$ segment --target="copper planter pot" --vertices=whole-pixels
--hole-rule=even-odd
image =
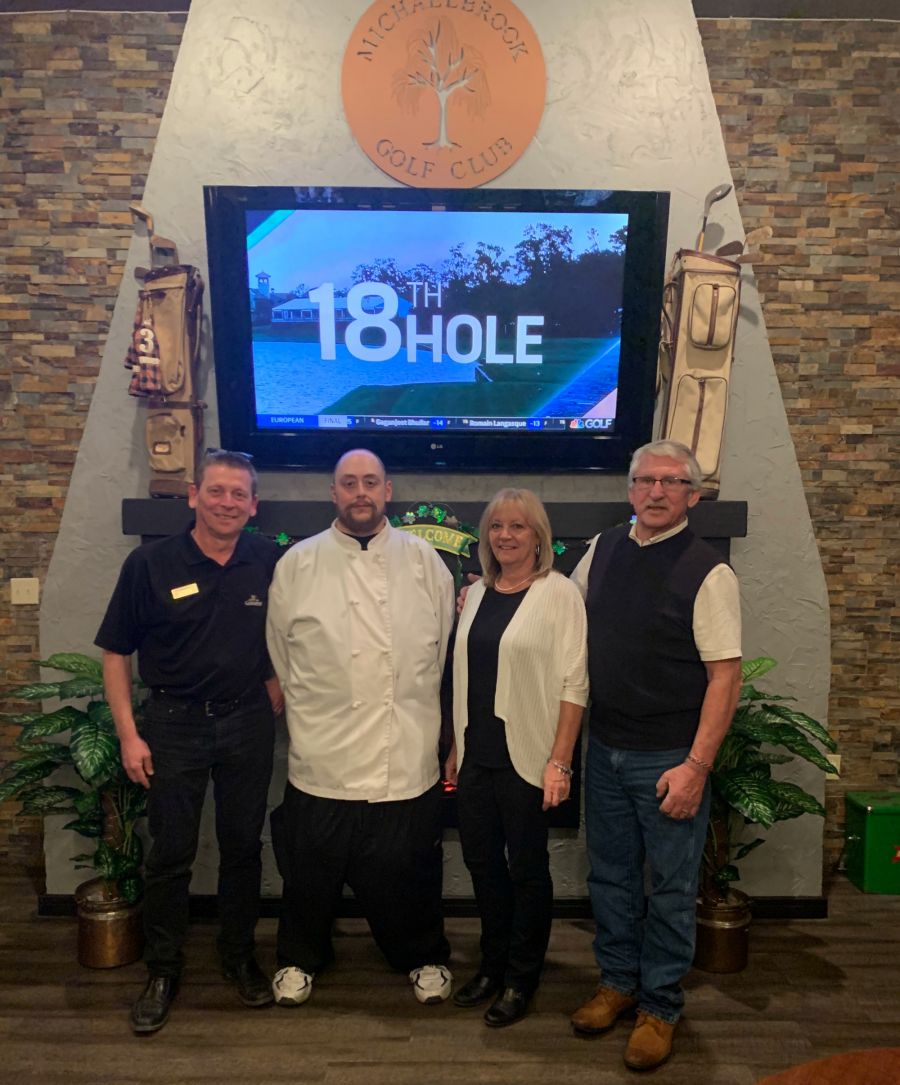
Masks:
[[[140,903],[131,904],[117,896],[102,878],[95,878],[79,886],[74,893],[78,918],[78,960],[81,965],[93,968],[112,968],[132,963],[140,958],[143,950],[142,912]]]
[[[701,970],[714,973],[735,973],[743,970],[747,966],[751,915],[750,901],[747,895],[738,890],[730,889],[725,901],[717,902],[702,898],[698,899],[696,923],[696,942],[694,966]]]

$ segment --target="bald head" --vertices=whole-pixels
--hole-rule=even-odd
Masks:
[[[369,450],[357,449],[346,452],[336,464],[331,491],[332,498],[335,503],[338,529],[347,534],[358,536],[374,535],[383,528],[385,521],[385,508],[392,495],[392,484],[386,477],[386,470],[380,458]]]
[[[334,480],[336,481],[341,471],[346,469],[347,461],[360,457],[368,458],[370,465],[374,465],[376,471],[379,472],[383,480],[387,479],[386,469],[382,460],[374,453],[369,450],[360,448],[351,450],[343,454],[337,462],[334,471]]]

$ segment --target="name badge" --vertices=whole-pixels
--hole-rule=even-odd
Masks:
[[[199,588],[197,583],[192,583],[170,589],[173,600],[181,599],[199,593]]]

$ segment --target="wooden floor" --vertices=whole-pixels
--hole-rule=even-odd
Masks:
[[[169,1024],[158,1034],[138,1039],[131,1035],[126,1015],[145,978],[141,964],[95,972],[75,963],[75,920],[35,918],[35,893],[24,877],[4,876],[0,888],[0,1083],[155,1085],[322,1083],[326,1085],[442,1085],[452,1083],[598,1085],[639,1079],[621,1061],[629,1027],[623,1021],[605,1037],[585,1041],[572,1036],[567,1016],[594,987],[590,923],[574,921],[555,922],[545,976],[532,1013],[512,1029],[488,1030],[476,1011],[417,1005],[406,978],[389,972],[360,921],[340,922],[337,965],[318,981],[311,1001],[298,1009],[245,1010],[216,971],[212,923],[201,922],[192,927],[188,970]],[[831,1053],[900,1044],[900,897],[866,895],[841,880],[828,890],[830,919],[806,921],[756,921],[752,933],[750,966],[734,976],[689,975],[687,1011],[679,1027],[673,1060],[649,1077],[677,1085],[752,1085],[761,1077]],[[477,958],[477,925],[475,920],[455,919],[448,923],[457,979],[467,979]],[[265,968],[273,964],[274,920],[260,924],[260,958]]]

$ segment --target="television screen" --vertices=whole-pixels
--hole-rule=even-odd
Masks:
[[[392,469],[540,470],[623,469],[633,448],[649,437],[668,206],[667,194],[598,191],[244,188],[206,188],[214,344],[222,444],[252,453],[261,467],[329,467],[345,449],[364,445],[380,452]]]

